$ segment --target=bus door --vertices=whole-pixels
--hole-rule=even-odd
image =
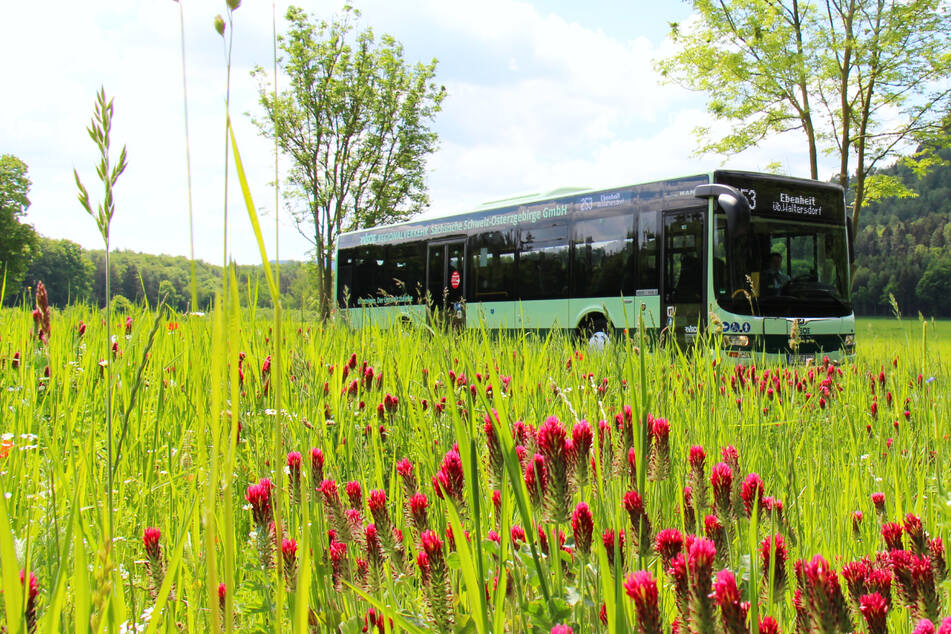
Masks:
[[[454,326],[464,327],[465,323],[464,287],[465,281],[464,263],[465,259],[465,240],[429,244],[427,263],[427,289],[433,316],[438,318]]]
[[[704,309],[706,280],[704,238],[705,234],[704,227],[705,209],[671,211],[663,213],[663,240],[662,307],[667,331],[665,337],[668,341],[675,340],[682,346],[693,342],[705,324],[706,318]]]

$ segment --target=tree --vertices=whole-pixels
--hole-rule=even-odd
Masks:
[[[38,281],[43,281],[46,287],[50,304],[59,307],[64,307],[70,302],[93,301],[93,276],[95,272],[95,266],[81,246],[68,240],[56,240],[40,237],[37,243],[37,251],[24,278],[24,285],[34,287]]]
[[[802,130],[806,138],[812,178],[818,179],[818,152],[825,151],[839,155],[839,183],[853,194],[853,219],[857,225],[864,203],[891,195],[914,195],[899,179],[875,173],[887,160],[914,146],[928,151],[941,144],[935,141],[948,131],[941,121],[951,104],[951,87],[946,80],[951,71],[951,10],[944,0],[822,0],[810,4],[796,0],[692,0],[699,18],[684,30],[673,24],[672,33],[678,51],[657,63],[663,75],[688,88],[709,93],[708,110],[716,119],[731,122],[730,131],[719,137],[708,128],[698,130],[704,142],[700,150],[734,154],[758,143],[769,135],[791,130]],[[929,153],[917,155],[909,161],[921,171],[934,164],[936,158]]]
[[[429,127],[440,107],[446,90],[433,82],[436,60],[411,66],[405,61],[402,46],[390,36],[382,36],[378,44],[371,29],[356,31],[354,21],[360,14],[351,8],[330,22],[319,21],[294,6],[287,10],[288,32],[277,39],[284,56],[278,61],[290,87],[275,97],[264,69],[255,69],[264,117],[254,121],[265,136],[276,140],[282,152],[291,158],[286,195],[301,233],[314,244],[321,315],[328,316],[335,295],[332,288],[332,260],[337,237],[342,232],[406,219],[429,203],[424,181],[426,156],[436,149],[437,136]]]
[[[19,221],[30,205],[28,196],[31,183],[28,177],[28,166],[14,155],[5,154],[0,157],[0,288],[5,283],[6,292],[4,297],[0,297],[0,302],[17,294],[26,271],[30,263],[36,242],[36,234],[31,226]]]

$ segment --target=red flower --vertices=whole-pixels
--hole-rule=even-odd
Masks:
[[[573,634],[573,630],[570,626],[564,625],[556,625],[551,629],[550,634]]]
[[[161,534],[159,529],[154,527],[148,527],[144,529],[143,540],[146,553],[149,559],[154,562],[159,560],[161,556],[161,552],[159,542]]]
[[[759,619],[759,630],[760,634],[780,634],[778,623],[774,617],[770,616],[764,616]]]
[[[741,497],[744,503],[744,506],[747,517],[751,517],[754,505],[759,509],[764,490],[764,486],[760,477],[755,473],[751,473],[744,479],[741,489]]]
[[[587,556],[590,552],[592,540],[593,526],[593,519],[592,514],[588,506],[585,502],[579,502],[572,514],[571,524],[576,547],[583,555]]]
[[[723,631],[729,634],[746,634],[745,619],[745,614],[741,606],[740,595],[733,573],[728,570],[721,570],[716,576],[713,586],[715,600],[720,609]]]
[[[425,495],[421,493],[417,493],[410,498],[409,502],[411,517],[415,528],[419,531],[424,530],[428,525],[427,513],[428,505],[428,501]]]
[[[701,446],[692,446],[689,451],[689,463],[692,469],[702,472],[704,468],[705,456],[705,449]]]
[[[683,547],[683,537],[679,530],[672,528],[660,530],[655,539],[654,548],[661,558],[664,569],[668,568],[672,559],[682,551]]]
[[[273,486],[270,480],[266,478],[261,478],[257,484],[253,484],[248,487],[246,491],[246,500],[250,503],[254,520],[260,530],[263,526],[265,529],[272,520],[271,493]]]
[[[891,522],[889,523],[885,523],[881,528],[881,534],[885,543],[886,547],[889,551],[903,550],[902,541],[902,534],[903,530],[901,525],[897,523]]]
[[[520,544],[526,542],[526,534],[524,530],[521,526],[517,525],[513,525],[510,530],[510,537],[515,547],[518,548]]]
[[[649,572],[641,570],[627,576],[624,586],[627,595],[633,600],[637,617],[638,631],[645,634],[660,634],[662,629],[658,604],[658,593],[657,582]]]
[[[781,595],[785,588],[786,576],[786,565],[788,558],[788,551],[784,539],[782,535],[777,534],[771,537],[767,536],[761,543],[760,548],[760,552],[762,564],[763,578],[768,584],[769,580],[769,573],[771,562],[774,568],[774,574],[772,578],[773,586],[777,595]]]
[[[362,505],[362,488],[359,482],[355,481],[350,481],[345,485],[345,490],[350,502],[350,507],[353,509],[359,509]]]
[[[884,598],[878,592],[861,596],[859,600],[860,607],[860,611],[867,624],[869,634],[885,634],[887,631],[886,618],[888,610],[888,606]]]
[[[606,529],[602,535],[602,543],[606,551],[609,564],[613,569],[615,562],[615,546],[620,557],[620,566],[623,567],[624,557],[624,548],[625,539],[623,530],[619,531],[617,543],[615,543],[616,536],[613,529]]]
[[[458,450],[453,449],[445,454],[440,470],[434,478],[434,488],[438,497],[442,498],[444,492],[451,498],[462,504],[464,492],[464,477],[462,463]]]

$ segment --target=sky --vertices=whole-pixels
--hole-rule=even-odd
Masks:
[[[441,143],[428,162],[429,216],[457,213],[489,200],[565,187],[606,187],[708,171],[721,166],[758,171],[777,161],[789,175],[808,176],[804,139],[786,133],[738,156],[696,156],[695,126],[710,124],[703,96],[660,81],[652,63],[670,51],[669,23],[690,20],[690,4],[678,1],[484,0],[475,4],[437,0],[353,0],[362,15],[360,23],[402,41],[408,62],[438,60],[436,80],[448,88],[442,109],[433,124]],[[97,0],[93,2],[7,2],[0,9],[0,54],[4,60],[4,98],[0,100],[0,153],[14,154],[29,165],[31,206],[25,219],[44,236],[70,239],[88,248],[103,248],[96,225],[77,202],[73,171],[77,170],[95,202],[102,198],[96,175],[97,149],[86,133],[100,85],[114,101],[113,157],[126,145],[129,166],[117,184],[111,243],[114,248],[186,256],[190,253],[179,4],[171,0]],[[223,262],[226,57],[223,41],[213,29],[214,15],[225,12],[224,1],[183,0],[195,257],[214,263]],[[312,246],[298,231],[283,200],[275,221],[273,144],[259,135],[249,116],[260,112],[254,66],[272,66],[272,3],[246,0],[234,14],[230,109],[240,150],[264,230],[269,258],[274,259],[276,226],[280,259],[307,259]],[[239,263],[261,262],[231,163],[228,191],[228,256]],[[320,18],[330,18],[343,4],[328,1],[296,3]],[[280,33],[288,2],[275,2]],[[820,166],[820,177],[832,176],[834,166]]]

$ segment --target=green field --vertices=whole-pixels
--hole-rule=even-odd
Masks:
[[[880,616],[891,632],[911,632],[923,617],[938,623],[951,613],[943,545],[951,528],[948,435],[951,325],[941,321],[924,337],[918,320],[859,320],[858,359],[842,367],[752,368],[722,363],[708,346],[687,352],[641,349],[639,340],[619,340],[600,353],[571,340],[447,333],[423,328],[358,330],[284,321],[280,354],[272,324],[225,308],[202,318],[142,312],[115,317],[107,334],[102,313],[81,306],[52,314],[48,344],[36,336],[29,311],[0,311],[0,539],[3,623],[8,631],[145,631],[363,631],[379,619],[378,631],[549,632],[561,624],[580,632],[670,631],[675,619],[681,631],[874,631]],[[37,579],[35,592],[23,593],[18,574],[28,568]],[[106,424],[106,385],[112,377],[111,425]]]

